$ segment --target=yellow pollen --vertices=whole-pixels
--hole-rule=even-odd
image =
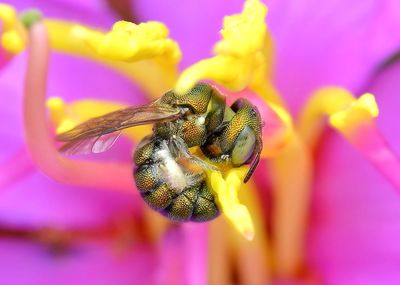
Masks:
[[[1,43],[4,49],[8,51],[13,54],[15,54],[19,53],[23,51],[25,47],[25,44],[19,33],[15,30],[9,30],[11,31],[4,32],[1,38]]]
[[[267,9],[265,5],[258,0],[247,0],[241,14],[234,15],[225,17],[221,33],[222,39],[215,45],[214,50],[215,56],[198,62],[186,69],[180,77],[175,87],[176,92],[181,93],[187,92],[197,81],[205,79],[210,79],[220,84],[233,91],[239,91],[261,79],[265,81],[267,77],[267,73],[271,49],[266,46],[269,36],[266,31],[265,18]]]
[[[50,19],[45,19],[44,22],[49,33],[50,41],[52,48],[63,53],[72,54],[76,56],[82,56],[102,64],[118,72],[140,86],[143,91],[152,99],[158,98],[162,94],[173,87],[177,77],[177,62],[180,57],[180,51],[177,43],[166,37],[168,33],[165,27],[161,24],[158,25],[153,22],[149,23],[137,25],[126,22],[117,22],[114,26],[114,30],[108,33],[99,31],[70,22]],[[152,35],[148,35],[147,41],[142,33],[152,31]],[[133,48],[129,44],[137,46],[136,54],[133,54]],[[135,28],[136,33],[131,32],[130,26]],[[134,37],[138,37],[137,41]]]
[[[2,26],[3,30],[9,30],[13,28],[17,21],[17,16],[15,10],[12,6],[5,4],[0,4],[0,18],[2,22]]]
[[[370,122],[379,115],[379,110],[373,95],[369,93],[364,94],[357,99],[353,94],[344,88],[336,87],[325,87],[317,91],[309,100],[300,117],[299,130],[304,140],[313,148],[322,131],[324,124],[324,118],[328,116],[329,124],[341,132],[349,134],[364,124]]]
[[[88,44],[94,51],[104,58],[123,61],[136,61],[156,57],[160,57],[175,64],[181,60],[181,53],[176,42],[168,38],[168,30],[166,26],[159,22],[152,22],[142,23],[137,25],[133,23],[124,21],[119,21],[114,24],[110,32],[105,33],[77,25],[72,30],[73,35],[77,38],[82,40]]]
[[[359,98],[354,100],[349,107],[343,110],[338,111],[330,116],[329,121],[331,125],[337,129],[341,130],[348,131],[352,130],[363,124],[371,121],[378,116],[379,110],[374,97],[371,93],[366,93]]]
[[[1,37],[1,44],[3,48],[7,51],[12,54],[17,54],[21,52],[25,49],[26,43],[26,34],[22,24],[18,21],[17,16],[15,10],[12,6],[5,4],[0,4],[0,19],[2,23],[2,27],[3,29]]]
[[[260,1],[252,0],[247,0],[244,6],[242,13],[237,15],[227,16],[224,19],[224,24],[221,33],[223,39],[216,44],[213,51],[217,54],[224,54],[241,57],[245,57],[254,53],[257,53],[263,47],[266,34],[265,18],[267,9]]]

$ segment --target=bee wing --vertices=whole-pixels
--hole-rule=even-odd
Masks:
[[[172,121],[182,116],[181,109],[167,105],[153,103],[140,107],[131,107],[106,114],[102,116],[90,119],[78,125],[69,131],[60,134],[55,138],[60,141],[65,142],[60,149],[61,152],[68,154],[83,154],[104,152],[112,146],[121,134],[121,130],[131,127],[141,125],[167,121]]]

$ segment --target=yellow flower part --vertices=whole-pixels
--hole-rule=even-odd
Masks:
[[[247,0],[241,14],[234,15],[225,17],[222,32],[221,30],[222,39],[215,45],[214,50],[215,56],[211,58],[200,61],[187,68],[181,75],[175,87],[175,91],[182,94],[188,91],[197,81],[205,79],[210,79],[233,91],[239,91],[248,86],[265,99],[281,104],[282,102],[275,91],[267,80],[272,60],[272,45],[270,37],[266,30],[265,19],[267,8],[260,0]]]
[[[216,193],[219,205],[223,213],[228,219],[239,233],[241,233],[246,239],[251,240],[254,238],[254,225],[249,211],[246,206],[240,203],[238,197],[238,192],[243,184],[243,180],[248,170],[247,165],[239,168],[233,168],[227,171],[226,179],[224,179],[220,171],[211,171],[208,175],[208,179],[214,192]]]
[[[17,54],[21,52],[25,49],[26,43],[26,33],[22,25],[19,21],[15,10],[12,6],[5,4],[0,4],[0,19],[2,23],[2,27],[1,44],[3,48],[7,51],[12,54]]]
[[[180,56],[180,51],[177,43],[167,38],[168,31],[163,24],[153,22],[137,25],[126,22],[119,22],[115,24],[111,32],[105,33],[81,26],[71,22],[49,19],[45,19],[44,21],[49,33],[51,46],[57,51],[80,56],[99,62],[117,71],[141,87],[143,91],[153,99],[159,97],[165,92],[173,87],[177,77],[177,66]],[[152,35],[146,36],[147,31]]]
[[[67,104],[59,97],[52,97],[47,100],[47,104],[52,122],[56,128],[56,133],[61,133],[69,130],[81,123],[91,118],[103,115],[127,107],[123,105],[107,101],[93,100],[79,100],[69,104]],[[138,126],[134,128],[127,128],[123,133],[133,141],[138,142],[147,135],[151,133],[151,126],[146,125],[144,126]]]
[[[125,61],[137,61],[155,57],[159,57],[174,64],[178,63],[181,58],[181,53],[179,47],[176,42],[168,38],[169,31],[165,25],[159,22],[152,22],[142,23],[137,25],[133,23],[125,21],[119,21],[114,24],[110,32],[104,33],[78,25],[71,31],[76,37],[84,41],[103,58]]]
[[[379,110],[373,95],[368,93],[363,95],[358,99],[350,92],[344,88],[336,87],[327,87],[319,90],[310,98],[300,117],[299,129],[300,133],[304,140],[309,146],[313,147],[318,139],[324,125],[324,118],[328,117],[330,125],[342,132],[348,133],[351,132],[361,125],[372,120],[378,116]]]
[[[359,98],[352,102],[349,107],[343,110],[336,112],[329,117],[329,121],[330,125],[342,132],[347,133],[351,132],[359,126],[363,124],[371,121],[379,115],[379,111],[374,95],[366,93]]]
[[[225,17],[222,31],[221,32],[223,39],[215,45],[214,50],[216,54],[223,54],[240,57],[245,57],[253,53],[257,53],[264,44],[266,33],[265,17],[267,10],[266,6],[259,1],[253,0],[247,0],[244,6],[244,8],[241,14],[234,15]],[[251,34],[251,36],[243,37],[246,34]]]

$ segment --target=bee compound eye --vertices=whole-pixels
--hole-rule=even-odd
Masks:
[[[242,165],[246,163],[253,158],[256,148],[257,138],[255,133],[250,127],[246,126],[240,133],[235,142],[231,154],[232,163],[234,166],[238,166]]]

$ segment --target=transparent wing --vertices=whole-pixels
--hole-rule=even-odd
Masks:
[[[102,116],[90,119],[73,128],[69,131],[60,134],[55,138],[60,141],[65,142],[60,149],[61,152],[68,154],[83,154],[104,152],[113,145],[120,135],[122,129],[140,125],[156,123],[157,122],[172,121],[182,117],[181,109],[167,105],[154,103],[140,107],[131,107],[106,114]]]

